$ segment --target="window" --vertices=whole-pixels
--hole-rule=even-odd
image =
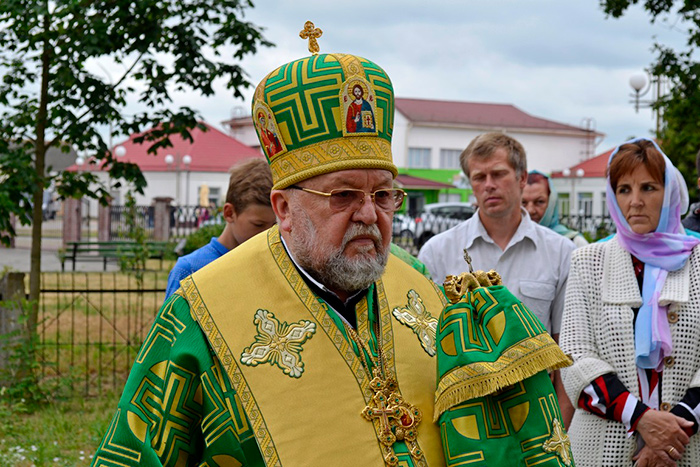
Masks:
[[[439,168],[444,169],[460,169],[460,162],[459,157],[462,151],[453,149],[440,149],[440,163]]]
[[[569,193],[558,193],[558,204],[559,212],[560,216],[567,217],[570,215],[570,204]]]
[[[221,200],[221,187],[210,187],[207,185],[203,185],[198,187],[198,197],[195,201],[197,205],[204,205],[205,202],[209,205],[213,204],[213,205],[217,206]],[[206,199],[203,198],[206,197]]]
[[[210,189],[209,196],[208,198],[210,203],[212,203],[217,206],[219,205],[221,198],[221,191],[220,187],[211,187]]]
[[[408,153],[408,168],[431,168],[431,148],[409,148]]]
[[[582,215],[586,217],[592,216],[593,204],[593,198],[592,193],[578,193],[578,215]]]
[[[602,192],[602,196],[601,197],[602,201],[601,212],[603,217],[609,217],[609,213],[606,198],[606,192]]]

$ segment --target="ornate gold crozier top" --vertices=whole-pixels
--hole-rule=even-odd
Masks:
[[[312,21],[306,21],[304,28],[300,31],[299,36],[303,39],[308,39],[309,43],[308,45],[308,49],[313,55],[317,55],[320,50],[317,39],[321,37],[323,32],[320,28],[316,28]]]

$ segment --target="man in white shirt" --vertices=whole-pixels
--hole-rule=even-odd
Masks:
[[[466,271],[468,267],[463,258],[463,249],[467,249],[475,269],[487,270],[494,269],[502,276],[504,285],[526,305],[542,322],[554,339],[558,341],[571,253],[575,245],[564,237],[532,221],[521,205],[522,192],[527,180],[527,167],[525,151],[521,144],[510,136],[500,133],[486,133],[475,138],[460,156],[461,167],[468,176],[479,208],[472,218],[447,231],[432,237],[422,248],[418,256],[428,269],[435,281],[441,285],[447,275],[455,275]],[[566,426],[574,411],[564,391],[557,371],[555,384]]]

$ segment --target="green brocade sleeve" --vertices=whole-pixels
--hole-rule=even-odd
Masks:
[[[93,466],[226,466],[264,466],[248,422],[235,393],[200,328],[191,316],[189,306],[185,299],[175,292],[162,306],[138,354],[126,384],[115,414],[93,459]]]

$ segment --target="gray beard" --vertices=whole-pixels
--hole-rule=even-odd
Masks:
[[[329,246],[320,247],[317,240],[318,232],[310,219],[303,210],[299,209],[293,214],[298,220],[296,227],[296,235],[291,236],[291,249],[298,264],[317,280],[331,290],[338,290],[350,293],[365,289],[374,282],[380,279],[384,271],[388,258],[388,248],[383,247],[381,234],[377,224],[367,225],[360,223],[352,223],[345,234],[340,246],[336,248]],[[371,247],[367,248],[367,254],[360,253],[357,257],[351,259],[344,255],[344,250],[348,242],[357,236],[370,234],[375,238],[374,245],[376,256],[371,254]]]

